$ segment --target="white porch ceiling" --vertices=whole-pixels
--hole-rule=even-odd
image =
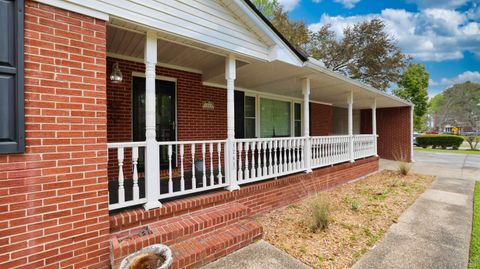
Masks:
[[[354,109],[370,108],[375,98],[378,108],[406,106],[407,104],[377,91],[370,90],[359,84],[348,81],[328,72],[323,72],[307,67],[298,67],[280,61],[264,62],[251,59],[247,60],[240,58],[237,62],[237,76],[235,84],[238,88],[297,98],[302,98],[301,85],[301,79],[307,77],[311,78],[311,100],[330,104],[341,107],[347,107],[347,94],[352,90],[354,94]],[[224,53],[208,47],[193,47],[188,44],[179,44],[176,40],[172,41],[158,38],[158,62],[167,66],[179,68],[195,72],[202,73],[203,82],[218,85],[225,85],[224,71],[225,65],[225,58]],[[115,26],[109,25],[107,31],[107,51],[110,56],[131,58],[142,61],[144,52],[145,35],[140,32],[128,30],[120,27],[116,21]]]

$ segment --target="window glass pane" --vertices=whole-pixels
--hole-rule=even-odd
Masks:
[[[296,120],[301,120],[301,104],[297,103],[294,104],[295,110],[295,115],[294,113],[295,119]]]
[[[299,137],[300,135],[301,137],[301,121],[295,121],[295,136]]]
[[[246,96],[245,99],[245,117],[255,117],[255,97],[250,96]]]
[[[245,138],[255,138],[255,119],[253,118],[246,118],[245,121]]]
[[[260,122],[261,128],[260,133],[261,137],[282,137],[290,135],[290,102],[274,100],[262,98],[261,97],[260,106],[261,113],[260,118]]]

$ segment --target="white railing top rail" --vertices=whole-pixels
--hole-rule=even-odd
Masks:
[[[284,137],[266,138],[251,138],[235,139],[235,142],[260,142],[277,141],[287,140],[298,139],[306,139],[306,137],[302,136],[298,137]]]
[[[146,146],[146,142],[144,141],[141,141],[137,142],[119,142],[107,143],[107,148],[112,148],[129,147],[144,147]]]
[[[363,137],[372,137],[375,135],[373,134],[355,134],[352,136]]]
[[[224,143],[228,141],[226,140],[200,140],[196,141],[158,141],[157,143],[160,145],[178,145],[185,144],[183,145],[189,144],[187,145],[194,144],[213,143]]]
[[[350,136],[348,135],[330,135],[328,136],[312,136],[310,137],[315,139],[318,138],[347,138]]]

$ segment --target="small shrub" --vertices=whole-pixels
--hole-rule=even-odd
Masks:
[[[453,135],[433,134],[426,134],[428,135],[423,135],[416,137],[416,142],[419,146],[423,148],[428,148],[426,147],[431,146],[433,148],[441,147],[441,148],[445,149],[448,147],[450,147],[454,149],[458,149],[463,142],[464,138],[460,136]]]
[[[357,202],[359,201],[353,200],[351,202],[351,210],[356,211],[358,211],[360,207],[359,203]]]
[[[477,149],[477,146],[480,142],[480,136],[470,135],[468,135],[464,137],[465,140],[469,145],[472,151]]]
[[[400,174],[404,176],[408,175],[408,174],[410,171],[411,167],[411,163],[408,162],[409,158],[405,151],[401,150],[400,151],[399,153],[392,154],[394,155],[394,159],[396,160],[398,165],[397,169]]]
[[[311,206],[312,222],[310,229],[313,232],[320,230],[322,231],[328,228],[329,220],[329,208],[328,203],[322,200],[318,200]]]

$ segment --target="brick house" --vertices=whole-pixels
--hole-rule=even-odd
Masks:
[[[124,257],[147,245],[161,242],[172,247],[175,268],[197,267],[242,247],[261,237],[263,229],[249,217],[289,204],[320,190],[358,178],[377,170],[379,157],[392,159],[399,154],[409,159],[412,153],[411,104],[328,70],[319,62],[304,55],[292,47],[247,0],[108,1],[104,0],[2,0],[0,4],[0,225],[0,268],[116,268]]]

